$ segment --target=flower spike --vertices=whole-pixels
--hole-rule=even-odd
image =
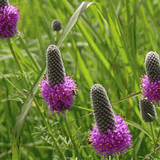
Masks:
[[[19,13],[17,8],[11,5],[10,7],[9,4],[7,0],[0,0],[0,38],[5,39],[5,40],[12,37],[16,35],[20,36],[20,32],[17,31],[17,21],[21,20],[19,18]]]
[[[110,103],[109,99],[105,90],[102,85],[98,84],[96,84],[91,87],[90,98],[91,96],[92,105],[94,112],[94,116],[98,129],[101,134],[106,133],[107,129],[111,129],[112,130],[115,123],[115,119],[112,107]]]
[[[158,80],[160,80],[160,66],[159,55],[155,52],[151,51],[147,53],[145,61],[146,74],[148,77],[150,83],[154,82]]]
[[[148,113],[153,117],[156,119],[157,118],[157,114],[155,108],[155,107],[152,102],[150,102],[147,100],[142,96],[141,97],[139,103],[140,108],[140,112],[143,120],[146,122],[151,122],[155,120],[151,118],[148,114]]]
[[[54,19],[51,25],[52,30],[53,28],[53,31],[60,31],[62,29],[62,25],[61,21],[56,19],[55,21]]]
[[[53,45],[50,45],[47,49],[46,51],[47,55],[47,72],[48,76],[46,76],[46,79],[41,82],[40,87],[41,91],[41,95],[43,96],[45,101],[47,102],[46,105],[49,105],[51,111],[62,112],[63,116],[64,115],[64,111],[69,110],[72,108],[73,96],[77,95],[76,94],[77,88],[74,81],[73,81],[72,77],[66,76],[65,75],[65,71],[62,60],[60,51],[57,46]]]
[[[147,98],[149,102],[151,102],[155,100],[156,101],[156,105],[157,105],[159,100],[160,100],[160,68],[159,55],[155,52],[150,51],[150,52],[147,53],[145,61],[146,75],[145,74],[141,80],[141,90],[145,98]]]
[[[0,7],[9,6],[9,4],[8,0],[0,0]]]
[[[47,60],[46,65],[47,63],[47,72],[49,84],[52,88],[53,87],[57,84],[57,85],[62,84],[65,82],[65,68],[64,68],[62,60],[60,51],[56,45],[51,45],[47,48],[46,52]]]
[[[113,153],[117,153],[119,155],[120,152],[125,154],[124,150],[125,151],[129,150],[127,149],[131,144],[131,139],[132,135],[128,134],[130,133],[129,129],[127,129],[127,125],[120,115],[116,116],[113,111],[109,99],[105,90],[102,85],[98,84],[96,84],[91,87],[90,95],[91,95],[92,106],[94,111],[94,117],[96,122],[97,123],[93,125],[93,130],[89,131],[90,136],[87,140],[93,147],[97,151],[95,152],[100,153],[100,156],[104,155],[104,157],[106,157],[110,154],[114,157]]]

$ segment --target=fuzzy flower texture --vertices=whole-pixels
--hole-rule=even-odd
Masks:
[[[92,146],[97,150],[97,153],[100,153],[101,158],[104,153],[105,158],[106,157],[110,154],[114,156],[113,153],[117,153],[119,156],[119,153],[124,154],[126,153],[123,151],[127,151],[129,150],[125,147],[129,147],[131,144],[131,139],[132,135],[128,134],[130,133],[130,130],[126,128],[128,127],[127,125],[120,115],[116,116],[115,114],[115,119],[116,123],[115,125],[116,129],[113,130],[107,129],[106,134],[103,134],[99,133],[98,129],[96,124],[93,125],[94,127],[92,131],[90,131],[91,138],[92,142]]]
[[[129,151],[128,150],[127,148],[131,145],[131,141],[132,135],[129,134],[130,132],[127,125],[123,119],[120,115],[116,116],[114,113],[106,92],[102,85],[98,84],[96,84],[92,86],[91,91],[91,98],[94,116],[96,122],[97,123],[93,125],[93,130],[89,131],[90,136],[89,141],[92,145],[95,150],[96,148],[96,153],[100,153],[100,156],[104,155],[104,157],[106,157],[110,154],[114,157],[113,153],[117,153],[118,155],[121,153],[125,154],[124,150],[125,151]],[[104,123],[107,122],[106,124]]]
[[[45,104],[50,106],[50,110],[53,111],[62,112],[63,116],[64,115],[64,111],[69,110],[72,108],[72,104],[73,98],[76,94],[77,88],[73,79],[69,76],[65,76],[65,71],[62,60],[60,51],[59,51],[58,47],[54,45],[50,45],[47,49],[46,54],[47,52],[47,74],[46,79],[41,82],[40,87],[41,91],[41,95],[43,96],[45,101],[48,102]]]
[[[145,98],[147,98],[148,101],[151,102],[155,100],[157,106],[159,99],[160,101],[160,68],[159,55],[155,52],[150,51],[150,52],[147,53],[145,61],[146,75],[145,74],[141,80],[141,90]]]
[[[72,106],[73,97],[76,93],[77,89],[75,84],[72,78],[73,77],[66,76],[65,79],[65,83],[58,85],[53,86],[55,87],[50,87],[48,80],[48,78],[46,75],[46,80],[43,80],[41,83],[41,87],[42,93],[41,93],[44,98],[45,101],[47,102],[46,105],[49,105],[51,111],[56,111],[63,112],[67,110],[70,110]]]
[[[18,9],[15,7],[11,5],[12,6],[7,6],[7,5],[5,6],[0,6],[0,38],[5,39],[5,40],[12,37],[13,36],[17,35],[20,36],[20,32],[17,33],[17,29],[16,24],[17,26],[17,21],[21,20],[19,18],[19,16]]]

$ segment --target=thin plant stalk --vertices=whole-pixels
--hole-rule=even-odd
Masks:
[[[134,93],[130,95],[129,95],[126,97],[119,100],[115,102],[111,103],[111,105],[117,104],[121,102],[125,101],[131,98],[138,96],[142,94],[141,92],[136,92],[138,93]]]
[[[80,155],[77,147],[74,139],[72,136],[72,135],[69,124],[67,119],[67,115],[65,118],[64,116],[64,120],[67,127],[67,129],[69,133],[69,135],[73,144],[75,150],[79,160],[80,158],[81,160],[81,156]]]
[[[13,49],[13,48],[10,38],[6,41],[8,41],[8,44],[12,54],[20,70],[23,76],[23,70],[17,56],[14,50]],[[29,84],[25,76],[24,75],[24,79],[28,87],[29,87]]]
[[[19,40],[24,46],[27,53],[27,54],[34,65],[36,68],[38,73],[41,69],[41,68],[37,62],[35,60],[30,52],[28,48],[21,37],[20,36]]]
[[[154,124],[150,123],[150,126],[153,139],[154,145],[155,146],[156,146],[156,142],[154,133],[153,129],[153,125]]]
[[[18,88],[7,78],[0,72],[0,73],[5,80],[14,88],[19,92],[17,93],[19,93],[25,98],[24,94],[22,94]]]
[[[65,160],[65,159],[64,155],[59,146],[54,137],[52,133],[51,128],[47,121],[45,119],[41,111],[37,102],[36,97],[35,100],[36,107],[38,110],[41,116],[44,123],[48,130],[52,140],[54,143],[56,148],[60,154],[63,160]]]
[[[154,153],[158,142],[158,141],[160,133],[160,128],[158,134],[156,141],[154,151]],[[157,151],[157,158],[159,158],[159,155]]]
[[[114,152],[115,160],[119,160],[119,158],[116,152],[115,154]]]

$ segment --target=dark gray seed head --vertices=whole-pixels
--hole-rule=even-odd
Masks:
[[[51,26],[54,32],[55,31],[60,31],[62,29],[62,25],[61,21],[56,19],[55,21],[54,19],[51,25]]]
[[[143,120],[146,122],[151,122],[155,120],[151,118],[148,114],[148,113],[156,119],[157,117],[157,115],[154,104],[150,102],[142,96],[141,97],[139,103],[140,108],[140,112]]]
[[[9,4],[8,0],[0,0],[0,7],[9,6]]]
[[[94,117],[99,131],[101,134],[105,134],[108,128],[112,130],[114,126],[115,122],[115,120],[113,110],[108,97],[106,92],[102,85],[98,84],[94,84],[91,88],[90,92],[90,96],[92,103]]]
[[[47,48],[46,53],[47,59],[46,63],[47,65],[47,69],[48,81],[50,86],[53,87],[57,84],[57,85],[65,83],[65,68],[64,68],[62,60],[60,51],[57,46],[53,45],[51,45]]]
[[[159,55],[155,52],[151,51],[149,52],[148,52],[146,56],[145,63],[146,73],[149,79],[150,84],[152,82],[156,82],[154,81],[160,80],[160,66]]]

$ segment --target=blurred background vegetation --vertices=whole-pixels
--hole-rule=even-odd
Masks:
[[[129,124],[129,128],[133,136],[132,141],[132,145],[126,155],[119,156],[119,159],[127,160],[132,159],[136,160],[141,159],[154,150],[153,137],[151,134],[150,125],[142,120],[139,109],[139,100],[140,96],[132,97],[121,102],[119,100],[133,94],[137,95],[140,90],[140,79],[145,73],[144,60],[147,52],[152,51],[160,52],[160,1],[156,0],[152,1],[148,0],[124,0],[126,1],[118,0],[94,0],[95,4],[90,5],[84,12],[73,27],[63,42],[60,48],[67,76],[68,75],[73,76],[77,84],[78,92],[73,102],[73,107],[71,111],[66,113],[70,124],[72,133],[80,152],[82,159],[90,160],[102,159],[91,146],[87,142],[88,132],[94,122],[90,98],[90,89],[93,84],[98,83],[102,84],[107,92],[116,115],[121,113]],[[18,116],[27,96],[40,74],[42,69],[46,64],[46,55],[45,50],[51,44],[55,44],[70,18],[81,4],[82,0],[59,0],[22,0],[10,0],[10,5],[18,6],[21,20],[18,24],[18,28],[21,33],[21,37],[15,37],[11,39],[12,45],[24,72],[22,74],[10,51],[7,41],[1,39],[0,42],[0,136],[0,159],[4,160],[8,160],[12,159],[11,151],[14,129]],[[32,105],[24,123],[20,138],[19,159],[28,160],[40,160],[61,159],[59,154],[54,146],[48,138],[48,133],[36,106],[33,100]],[[50,112],[48,107],[43,99],[39,97],[40,91],[37,91],[36,95],[38,106],[53,130],[54,136],[61,147],[67,159],[76,159],[76,155],[66,129],[62,116],[58,116]],[[59,33],[53,32],[51,28],[51,24],[54,19],[59,19],[63,25],[63,30]],[[158,134],[159,121],[153,123],[155,138]],[[32,55],[37,65],[35,65],[31,60],[28,54]],[[24,76],[28,80],[28,85],[25,83]],[[158,106],[156,115],[160,116]],[[159,140],[157,146],[160,144]]]

